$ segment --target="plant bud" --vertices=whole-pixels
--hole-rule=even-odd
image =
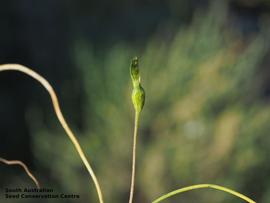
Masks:
[[[131,62],[130,71],[130,73],[133,85],[132,98],[132,100],[136,113],[140,113],[143,108],[145,101],[145,92],[143,88],[140,83],[140,79],[138,62],[138,58],[136,57],[134,57]]]
[[[140,113],[143,108],[145,101],[145,92],[141,85],[140,84],[134,88],[132,94],[132,99],[135,110],[138,113]]]

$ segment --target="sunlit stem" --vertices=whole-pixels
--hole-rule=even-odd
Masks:
[[[182,188],[171,192],[166,194],[155,200],[151,203],[157,203],[162,201],[177,194],[185,192],[192,190],[204,188],[210,188],[215,189],[221,191],[225,191],[223,192],[229,193],[233,195],[250,203],[256,203],[255,201],[240,193],[222,186],[220,186],[212,184],[197,184],[199,185],[195,185]]]
[[[21,161],[17,160],[7,160],[3,158],[0,157],[0,162],[1,162],[8,165],[18,165],[22,167],[25,171],[26,173],[32,180],[35,184],[38,189],[40,189],[40,185],[38,181],[35,177],[30,171],[26,165]]]
[[[79,155],[85,166],[93,181],[97,191],[99,200],[100,203],[104,203],[103,198],[102,191],[101,191],[99,183],[93,170],[84,153],[77,139],[67,123],[61,111],[57,96],[54,90],[47,80],[37,73],[29,68],[26,67],[22,65],[16,64],[2,64],[4,65],[0,65],[0,72],[3,71],[16,71],[21,72],[33,78],[43,85],[41,86],[43,86],[48,92],[51,98],[54,109],[57,117],[62,126],[73,144]]]

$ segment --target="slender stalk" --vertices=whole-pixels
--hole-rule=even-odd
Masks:
[[[8,165],[19,165],[24,169],[27,174],[33,181],[38,189],[40,189],[40,185],[38,181],[35,177],[30,171],[26,165],[21,161],[17,160],[7,160],[0,157],[0,162],[1,162]]]
[[[160,197],[152,202],[153,203],[157,203],[162,201],[177,194],[185,192],[192,190],[204,188],[210,188],[215,189],[221,191],[225,191],[223,192],[229,193],[233,195],[250,203],[256,203],[256,202],[244,195],[240,193],[222,186],[220,186],[212,184],[197,184],[199,185],[195,185],[182,188],[171,192]]]
[[[85,166],[93,181],[97,191],[99,200],[100,203],[104,203],[103,198],[102,191],[101,191],[99,183],[93,170],[84,153],[77,139],[72,131],[68,125],[61,111],[57,96],[54,90],[47,80],[37,73],[29,68],[26,67],[22,65],[16,64],[2,64],[4,65],[0,65],[0,72],[3,71],[16,71],[21,72],[33,78],[43,85],[42,86],[48,91],[48,92],[51,98],[54,109],[57,117],[59,121],[62,126],[73,144],[79,155]]]
[[[133,143],[132,160],[132,170],[131,181],[130,192],[129,203],[132,203],[133,199],[135,184],[136,165],[136,150],[137,140],[137,136],[138,132],[137,134],[139,123],[139,113],[137,112],[136,111],[135,115],[134,132],[133,139]]]
[[[135,112],[135,119],[134,130],[133,143],[132,162],[132,168],[131,183],[130,190],[129,203],[132,203],[133,201],[134,190],[135,184],[136,164],[136,153],[137,133],[139,124],[139,120],[140,112],[142,111],[145,101],[145,92],[140,82],[139,68],[138,59],[139,58],[135,57],[131,60],[130,70],[130,74],[132,81],[133,87],[132,96],[132,100]]]

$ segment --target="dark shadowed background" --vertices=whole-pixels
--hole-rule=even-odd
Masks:
[[[16,1],[1,1],[0,24],[0,63],[19,63],[30,67],[48,79],[58,94],[64,115],[76,134],[100,181],[105,197],[105,202],[118,203],[128,201],[131,167],[131,151],[133,124],[133,110],[130,97],[132,87],[129,76],[129,64],[133,56],[139,56],[142,81],[146,91],[146,104],[141,117],[138,154],[135,202],[148,203],[165,193],[184,186],[201,183],[210,183],[223,185],[243,193],[259,202],[270,202],[270,136],[270,68],[270,0],[233,0],[229,1],[185,0],[152,1],[132,0],[96,1],[78,0]],[[71,143],[68,139],[55,116],[48,94],[38,83],[20,73],[10,72],[0,72],[0,156],[9,159],[19,159],[28,165],[43,186],[64,193],[81,195],[79,200],[66,199],[46,200],[37,200],[47,202],[98,202],[94,186]],[[36,199],[21,200],[8,200],[4,198],[4,189],[18,187],[34,187],[31,181],[19,167],[0,164],[0,202],[36,202]],[[221,192],[206,189],[190,192],[174,197],[166,202],[238,202],[242,201]]]

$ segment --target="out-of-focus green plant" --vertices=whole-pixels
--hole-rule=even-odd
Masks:
[[[137,175],[136,198],[141,202],[149,202],[159,194],[163,194],[171,188],[205,182],[222,183],[250,196],[258,202],[269,202],[270,188],[268,155],[270,142],[268,137],[270,116],[270,107],[262,92],[263,69],[259,68],[269,46],[269,32],[263,29],[248,39],[244,39],[226,24],[227,12],[225,7],[214,7],[207,12],[196,15],[191,25],[181,28],[173,38],[165,39],[155,35],[142,49],[124,42],[109,47],[105,50],[93,49],[87,42],[77,43],[73,58],[82,77],[84,95],[82,117],[84,128],[78,131],[81,136],[79,138],[88,155],[92,158],[106,198],[116,203],[126,201],[129,185],[129,152],[130,136],[132,127],[131,104],[129,100],[130,88],[127,76],[129,72],[126,65],[134,54],[140,52],[143,56],[142,66],[147,68],[142,69],[143,83],[148,95],[140,128],[141,139],[139,140],[138,161],[140,166]],[[79,201],[84,202],[88,199],[95,202],[95,195],[89,196],[85,175],[78,160],[72,156],[73,148],[62,136],[62,132],[57,128],[50,130],[39,121],[43,114],[37,108],[30,108],[32,117],[28,119],[32,127],[35,156],[44,170],[53,165],[51,178],[61,190],[69,192],[80,191],[81,197]],[[211,191],[195,191],[166,201],[195,202],[199,201],[211,203],[226,201],[235,203],[235,199],[225,194]],[[68,95],[74,91],[83,91],[67,85],[61,90]],[[65,152],[60,156],[55,146]],[[79,113],[75,110],[68,110],[74,114]]]
[[[69,127],[64,118],[61,111],[59,104],[58,99],[52,87],[47,80],[32,70],[24,66],[17,64],[5,64],[0,66],[0,71],[16,71],[21,72],[33,78],[42,84],[43,86],[48,92],[52,100],[55,112],[62,126],[79,154],[81,159],[85,165],[89,173],[95,184],[100,203],[104,203],[103,199],[102,192],[100,188],[99,183],[91,166],[86,158],[82,149],[77,139]],[[130,73],[133,85],[132,98],[133,105],[135,110],[135,116],[134,131],[133,142],[132,165],[132,170],[130,192],[129,203],[133,202],[134,189],[135,185],[136,158],[137,135],[139,122],[139,118],[145,102],[145,92],[142,86],[141,86],[139,70],[138,58],[136,56],[131,63],[130,69]],[[164,195],[157,199],[152,203],[157,203],[177,194],[191,190],[203,188],[211,188],[227,192],[232,194],[240,198],[245,200],[250,203],[255,203],[254,201],[243,195],[230,189],[221,186],[210,184],[199,184],[179,189]],[[24,163],[20,161],[10,161],[0,158],[0,161],[6,164],[18,164],[22,166],[25,170],[28,175],[36,184],[38,188],[40,188],[39,183],[36,179],[32,174]]]
[[[142,137],[138,159],[141,164],[138,174],[138,197],[142,198],[142,202],[148,202],[155,196],[168,190],[172,186],[185,185],[210,181],[216,183],[223,183],[254,197],[256,189],[251,185],[244,182],[252,177],[246,176],[236,169],[236,162],[240,162],[242,156],[238,152],[238,146],[245,146],[248,134],[242,133],[246,126],[244,118],[252,115],[250,107],[262,102],[260,95],[260,85],[258,75],[258,67],[263,58],[268,47],[267,32],[262,31],[247,42],[243,41],[233,30],[225,29],[226,10],[211,10],[208,15],[201,14],[194,18],[194,22],[190,27],[182,28],[176,36],[170,41],[161,41],[157,36],[148,44],[143,54],[143,64],[144,83],[148,97],[142,125]],[[129,134],[130,120],[121,119],[129,116],[128,111],[130,107],[122,104],[129,102],[119,98],[125,98],[128,91],[127,86],[128,82],[123,75],[128,73],[125,65],[137,49],[124,44],[115,46],[101,56],[92,49],[80,43],[75,51],[78,55],[78,67],[82,67],[82,72],[84,76],[86,95],[89,99],[87,105],[89,124],[98,118],[103,128],[90,126],[88,131],[92,143],[99,139],[100,145],[95,149],[95,153],[103,153],[100,159],[104,161],[99,167],[104,170],[101,176],[110,178],[112,182],[105,180],[105,193],[117,201],[121,201],[128,174],[126,174],[127,167],[124,163],[129,159],[125,156],[127,140],[124,135]],[[179,198],[184,202],[193,202],[200,198],[206,202],[233,201],[230,197],[219,193],[212,192],[210,197],[208,192],[195,192],[190,196],[186,194]],[[253,171],[257,161],[253,151],[244,156],[251,156],[250,161],[246,161],[246,171]],[[110,166],[108,170],[108,162],[105,161],[107,152],[114,161],[109,160]],[[96,93],[91,87],[98,87],[105,93]],[[101,150],[101,143],[107,146],[106,150]]]

